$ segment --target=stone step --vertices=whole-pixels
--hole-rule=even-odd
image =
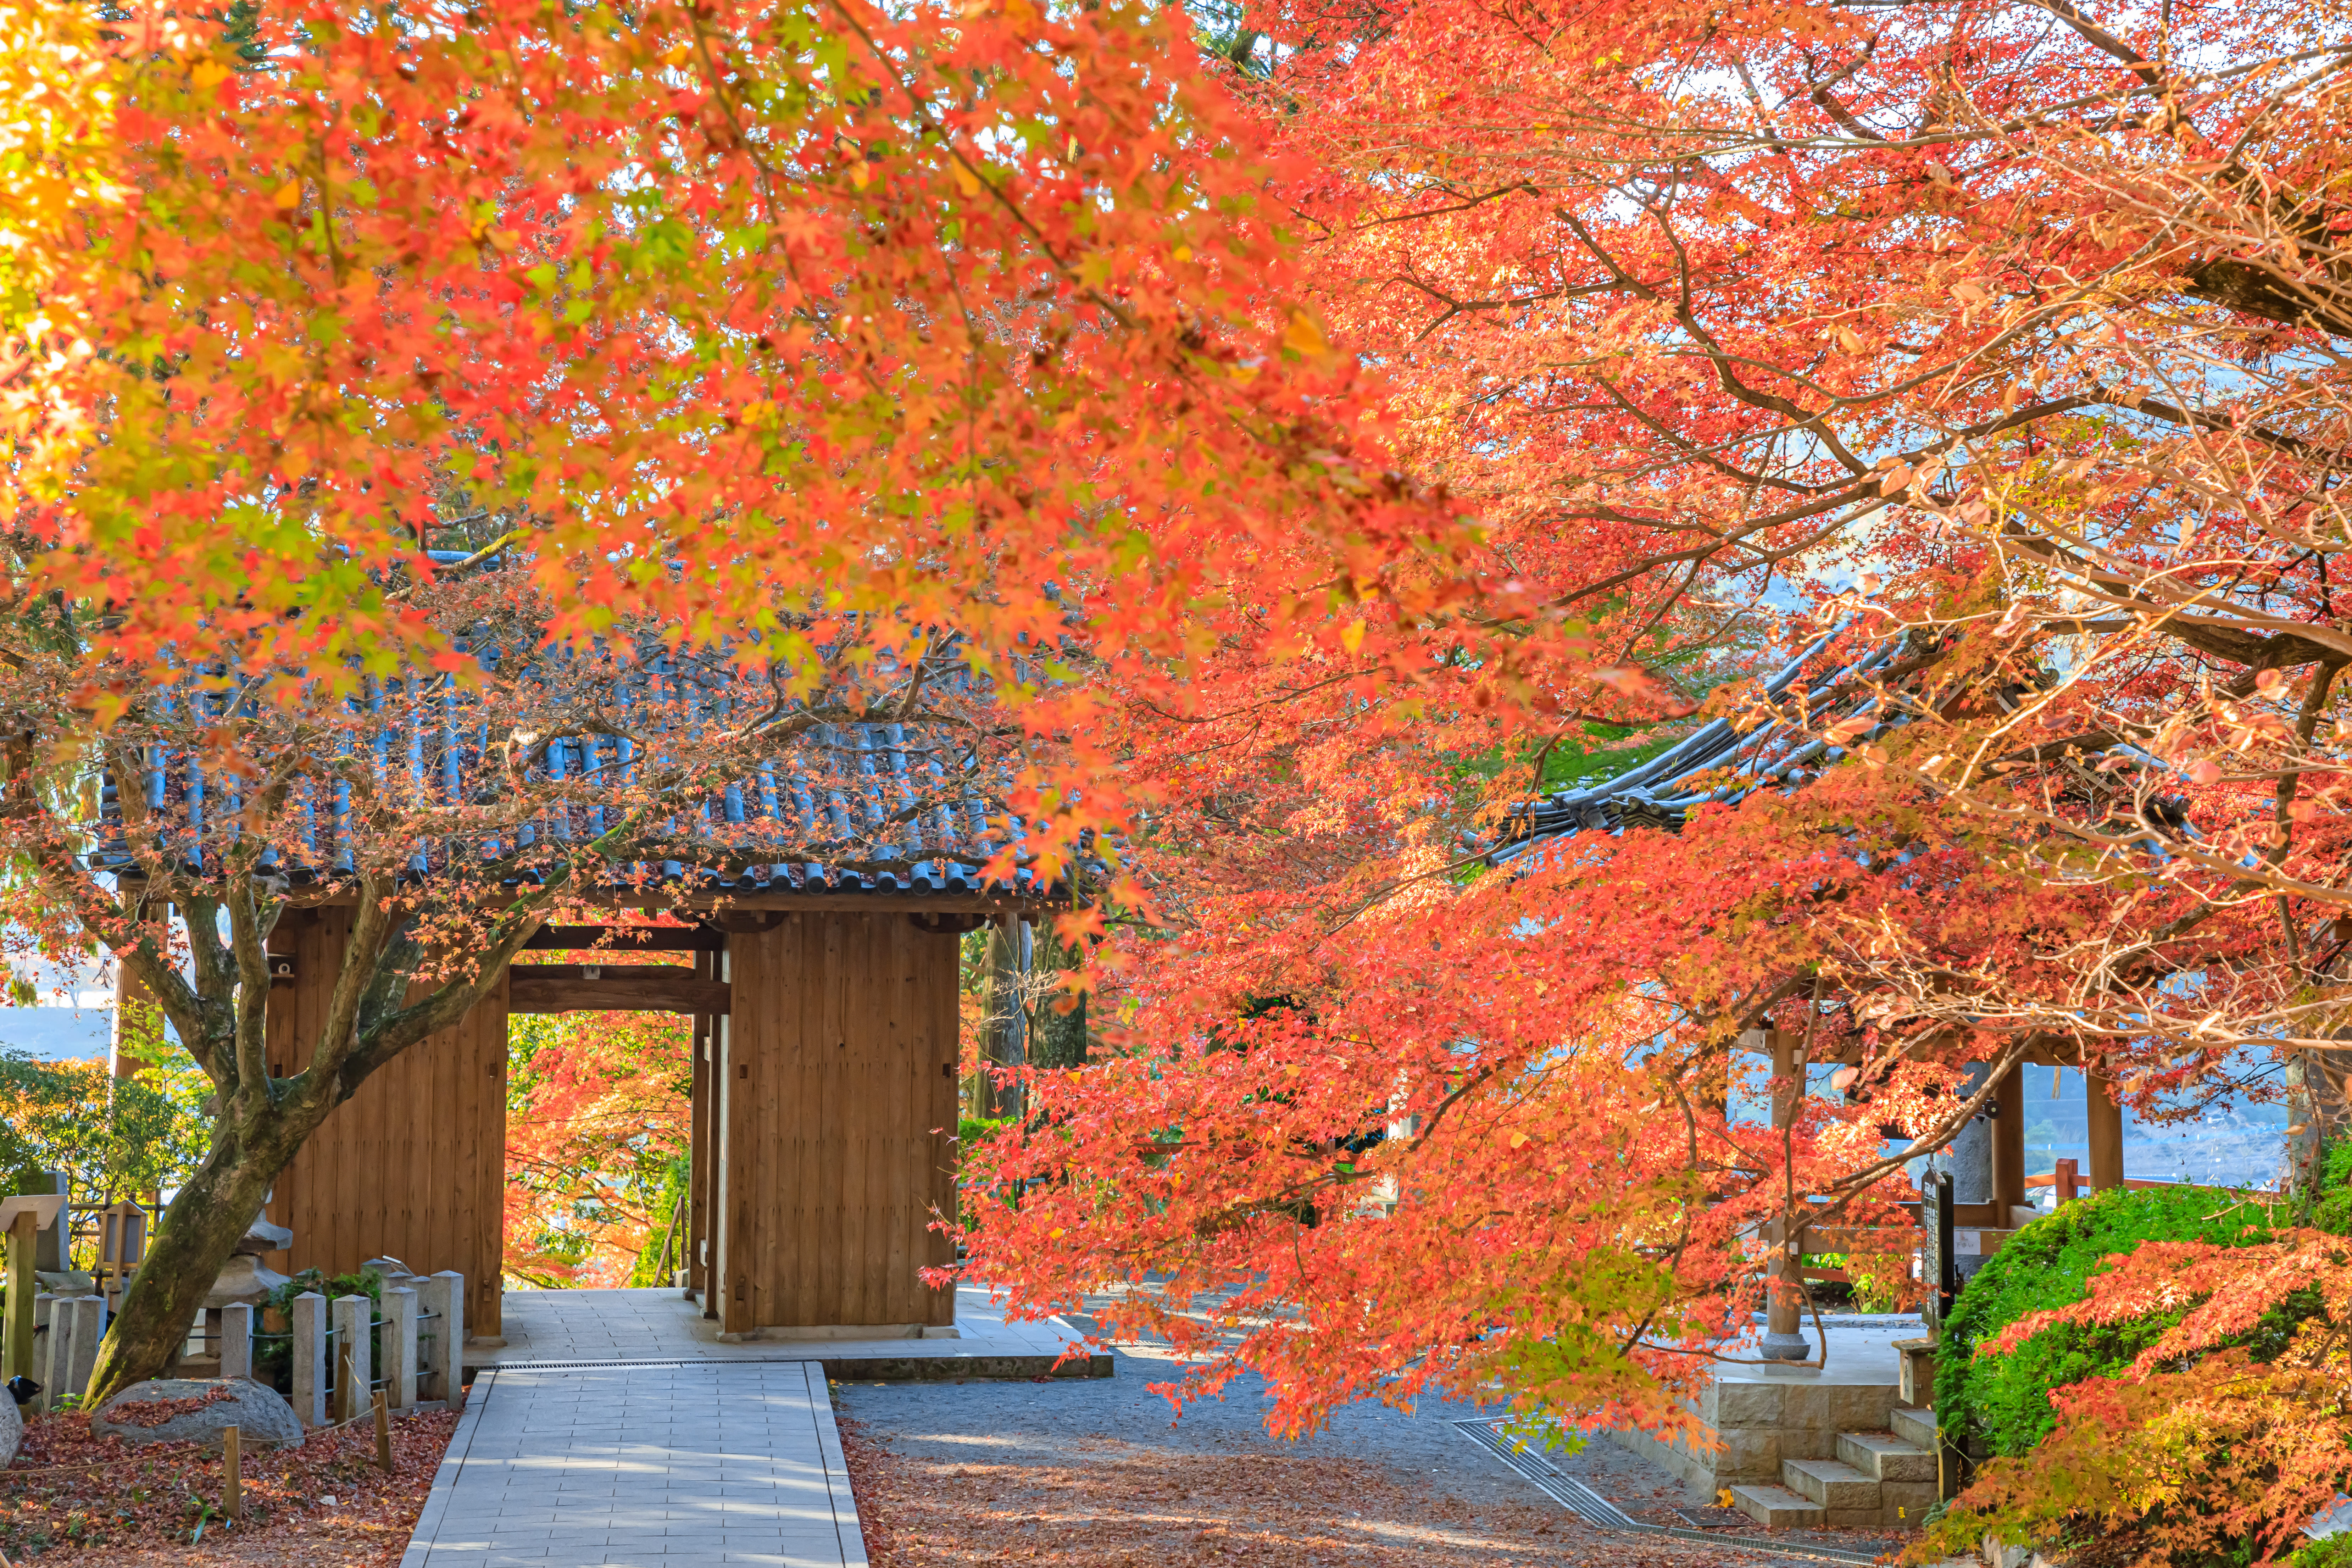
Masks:
[[[1733,1505],[1766,1528],[1819,1527],[1825,1522],[1825,1511],[1821,1506],[1780,1487],[1763,1484],[1742,1484],[1728,1489]]]
[[[1881,1508],[1881,1489],[1879,1481],[1853,1467],[1837,1460],[1793,1459],[1782,1463],[1782,1484],[1833,1513],[1868,1510],[1874,1513]]]
[[[1935,1452],[1884,1433],[1847,1433],[1839,1435],[1836,1447],[1837,1458],[1853,1468],[1879,1481],[1934,1482],[1938,1477]]]
[[[1896,1436],[1933,1455],[1937,1451],[1937,1423],[1932,1409],[1912,1409],[1898,1406],[1891,1412],[1890,1424]]]

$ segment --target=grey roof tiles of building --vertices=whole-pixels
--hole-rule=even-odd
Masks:
[[[1496,865],[1518,860],[1580,833],[1617,834],[1634,827],[1678,829],[1692,808],[1707,802],[1734,802],[1767,786],[1792,786],[1843,756],[1844,751],[1812,733],[1828,723],[1875,711],[1880,700],[1866,680],[1892,664],[1905,639],[1892,637],[1823,666],[1821,657],[1839,640],[1843,628],[1816,640],[1764,683],[1764,693],[1777,700],[1811,673],[1812,684],[1805,689],[1811,727],[1776,721],[1742,731],[1727,718],[1714,720],[1664,752],[1605,781],[1584,781],[1515,806],[1490,857]],[[1886,722],[1903,724],[1906,716],[1895,712]]]
[[[1028,841],[1028,826],[1004,805],[1003,768],[941,744],[941,731],[898,722],[826,722],[798,731],[793,752],[682,791],[653,858],[617,869],[629,879],[685,883],[711,894],[856,894],[1042,899],[1052,892],[1031,868],[1018,866],[1010,879],[984,875],[989,860]],[[376,683],[368,723],[354,728],[352,742],[372,749],[379,771],[402,777],[418,797],[461,804],[495,779],[506,762],[489,735],[469,722],[463,695],[445,685],[415,691],[395,682]],[[509,828],[506,838],[448,838],[420,845],[406,868],[417,879],[468,855],[477,866],[512,860],[510,881],[528,883],[556,841],[586,841],[605,830],[607,813],[581,784],[602,775],[622,782],[648,759],[643,747],[617,734],[582,733],[541,742],[534,775],[566,795],[562,805]],[[243,794],[235,776],[211,777],[195,755],[155,748],[135,784],[193,868],[238,838]],[[346,784],[318,794],[301,824],[266,852],[262,861],[295,887],[335,880],[353,871],[352,853],[340,827],[351,805]],[[653,659],[611,687],[610,697],[657,737],[664,725],[695,721],[694,675],[666,660]],[[120,781],[110,773],[102,781],[92,865],[121,873],[137,866],[127,842]]]

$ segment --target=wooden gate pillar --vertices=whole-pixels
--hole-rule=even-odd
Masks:
[[[906,1337],[953,1324],[953,1294],[924,1284],[920,1271],[953,1262],[950,1238],[929,1228],[937,1215],[953,1215],[959,1016],[957,938],[919,930],[905,911],[790,913],[771,930],[730,933],[727,956],[730,996],[714,1153],[719,1163],[714,1254],[724,1265],[712,1285],[725,1337]]]
[[[690,1118],[688,1228],[687,1245],[688,1294],[701,1302],[705,1318],[718,1316],[710,1292],[712,1219],[712,1157],[714,1142],[716,1015],[695,1016],[690,1044],[692,1099]],[[698,953],[696,958],[696,973],[703,978],[719,979],[719,953]]]

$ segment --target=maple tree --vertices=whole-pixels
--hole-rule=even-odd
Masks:
[[[673,1015],[591,1012],[510,1020],[504,1211],[505,1273],[543,1289],[572,1285],[610,1288],[641,1282],[668,1241],[673,1257],[682,1257],[685,1237],[672,1234],[677,1184],[688,1153],[690,1127],[689,1022]],[[599,951],[590,961],[610,963],[616,953]]]
[[[801,583],[822,609],[901,644],[949,626],[983,656],[1059,637],[1073,613],[1138,659],[1183,652],[1171,606],[1197,602],[1273,537],[1321,554],[1321,584],[1260,637],[1312,637],[1326,597],[1353,597],[1460,548],[1454,515],[1383,470],[1376,405],[1309,316],[1282,303],[1286,268],[1245,127],[1199,71],[1181,19],[1150,6],[768,5],[545,11],[521,3],[389,11],[317,2],[261,8],[248,49],[169,11],[132,6],[49,43],[97,72],[79,110],[30,151],[88,164],[26,212],[13,243],[31,288],[20,304],[8,498],[26,587],[112,605],[105,637],[127,656],[310,658],[435,641],[393,581],[432,574],[427,546],[487,534],[520,543],[562,637],[597,633],[615,607],[665,616],[677,637],[771,635],[781,657],[805,658],[810,639],[755,614],[761,582]]]
[[[1373,606],[1341,646],[1279,663],[1236,641],[1177,697],[1104,674],[1103,728],[1161,792],[1132,864],[1156,901],[1100,957],[1133,1004],[1114,1058],[1078,1075],[1034,1075],[1032,1124],[990,1150],[993,1180],[1034,1183],[1018,1211],[978,1210],[970,1266],[1032,1311],[1089,1304],[1108,1332],[1160,1334],[1200,1360],[1179,1398],[1262,1371],[1279,1427],[1305,1430],[1349,1398],[1510,1394],[1531,1415],[1673,1430],[1760,1294],[1761,1235],[1799,1208],[1840,1224],[1895,1219],[1904,1159],[1942,1146],[2028,1051],[2055,1041],[2147,1114],[2222,1079],[2248,1044],[2288,1055],[2311,1125],[2341,1115],[2345,765],[2336,673],[2351,655],[2328,576],[2344,535],[2345,117],[2352,50],[2336,11],[2263,3],[2096,9],[2072,5],[1365,6],[1309,3],[1244,10],[1234,87],[1301,174],[1284,185],[1332,339],[1391,378],[1402,464],[1470,501],[1528,606],[1574,616],[1612,688],[1515,689],[1446,628]],[[1507,859],[1526,799],[1576,770],[1611,771],[1589,726],[1632,725],[1641,744],[1717,719],[1747,736],[1744,797],[1695,805],[1678,831],[1590,832]],[[1734,1120],[1742,1037],[1768,1026],[1843,1069],[1778,1133]],[[1803,674],[1776,699],[1752,677],[1826,634]]]

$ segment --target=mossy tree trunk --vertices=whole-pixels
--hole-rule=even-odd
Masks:
[[[561,884],[538,888],[490,913],[474,910],[479,931],[471,965],[411,1001],[412,980],[427,956],[415,935],[418,914],[388,879],[359,878],[353,930],[305,1070],[282,1079],[270,1075],[263,1047],[269,981],[266,941],[287,903],[248,868],[215,882],[206,897],[183,891],[173,900],[183,917],[192,974],[169,961],[172,909],[159,899],[133,897],[119,907],[85,871],[51,868],[57,889],[82,905],[86,929],[115,938],[117,960],[131,969],[215,1086],[216,1109],[212,1148],[168,1206],[100,1352],[89,1393],[93,1405],[136,1383],[169,1374],[205,1296],[276,1182],[310,1135],[369,1076],[402,1051],[455,1023],[490,988],[512,955],[540,928],[541,910],[561,892]]]

